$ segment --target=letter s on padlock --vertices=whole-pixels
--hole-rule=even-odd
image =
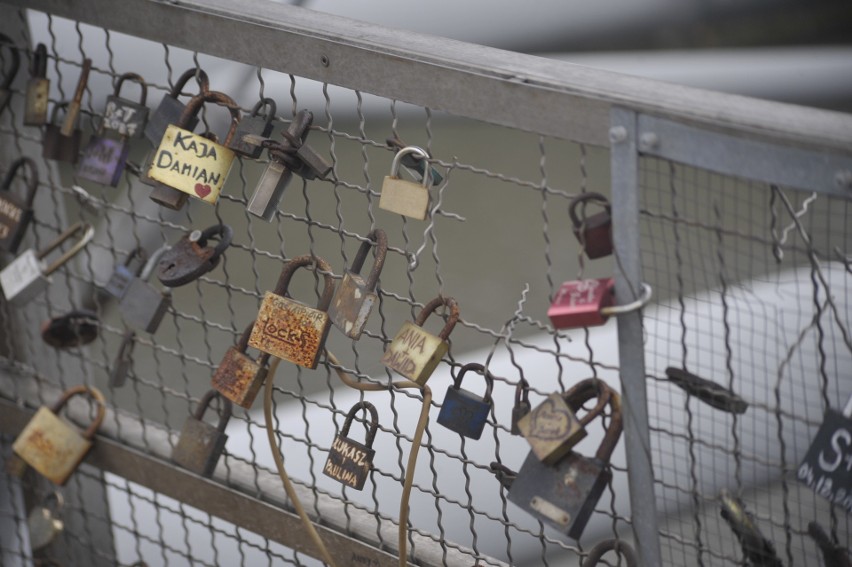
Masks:
[[[429,188],[431,184],[431,169],[426,166],[426,173],[423,177],[421,184],[399,178],[399,168],[402,157],[408,154],[415,154],[425,160],[429,158],[428,154],[421,148],[414,146],[408,146],[399,151],[393,159],[390,175],[384,178],[379,206],[382,209],[418,220],[425,220],[428,212],[429,202]]]

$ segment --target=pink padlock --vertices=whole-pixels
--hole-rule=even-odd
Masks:
[[[578,280],[564,282],[558,291],[551,306],[548,310],[548,316],[556,329],[567,329],[603,325],[609,317],[601,312],[602,309],[614,305],[614,280],[610,278],[596,279]]]

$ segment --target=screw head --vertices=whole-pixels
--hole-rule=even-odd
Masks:
[[[611,143],[616,144],[622,143],[626,141],[628,133],[626,128],[622,126],[614,126],[609,131],[609,138]]]
[[[835,178],[835,182],[838,187],[848,189],[852,189],[852,171],[846,170],[841,170],[836,173]]]
[[[201,239],[202,233],[202,231],[196,229],[191,232],[189,236],[189,241],[195,243],[193,242],[197,242]]]
[[[329,57],[323,54],[322,56],[321,54],[321,63],[324,67],[328,67],[330,65],[330,61]]]
[[[639,142],[640,149],[644,151],[648,151],[653,150],[659,147],[660,142],[658,137],[655,133],[651,132],[648,132],[641,134]]]

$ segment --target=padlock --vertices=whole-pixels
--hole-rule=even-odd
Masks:
[[[468,363],[463,366],[456,377],[453,385],[449,387],[437,419],[439,424],[466,437],[477,440],[481,437],[487,418],[493,406],[491,395],[493,387],[493,377],[481,363]],[[460,388],[463,377],[469,369],[483,375],[486,382],[486,389],[484,398]]]
[[[848,514],[852,514],[852,447],[852,396],[850,396],[843,411],[828,407],[823,420],[797,470],[797,480],[810,488],[817,494]]]
[[[35,195],[39,180],[38,169],[34,161],[27,157],[22,157],[12,163],[7,172],[0,187],[0,248],[15,254],[33,215],[33,206]],[[11,193],[11,184],[22,166],[26,166],[28,170],[26,199],[21,199]]]
[[[148,109],[146,105],[147,95],[147,87],[143,78],[135,73],[124,73],[117,80],[114,93],[107,97],[107,102],[101,125],[103,130],[116,132],[120,136],[131,139],[141,137],[147,123],[148,115]],[[122,85],[125,80],[129,80],[139,84],[141,89],[140,100],[136,102],[119,96]]]
[[[611,391],[602,380],[591,378],[579,382],[566,392],[550,394],[544,401],[518,422],[518,428],[521,434],[529,443],[534,454],[545,464],[554,464],[564,457],[571,449],[587,435],[585,427],[590,421],[600,415],[609,401]],[[596,405],[579,420],[576,413],[585,403],[594,397],[598,398]]]
[[[152,149],[145,157],[141,168],[138,172],[140,182],[153,187],[149,195],[150,199],[162,206],[174,210],[181,210],[189,200],[190,194],[175,189],[149,176],[154,157],[158,154],[158,149]],[[215,142],[219,141],[217,136],[210,132],[205,132],[201,137]]]
[[[166,245],[156,251],[146,263],[139,277],[132,279],[126,292],[119,302],[119,310],[125,323],[130,327],[150,333],[156,332],[164,317],[170,308],[172,303],[171,289],[160,291],[149,283],[150,278],[160,261],[170,250]]]
[[[329,309],[329,316],[333,324],[347,336],[358,341],[362,333],[374,305],[378,299],[375,291],[385,260],[388,246],[386,233],[381,228],[374,228],[367,236],[368,241],[362,242],[350,268],[345,270],[342,282],[337,288]],[[369,251],[374,243],[376,247],[375,261],[366,282],[360,273]]]
[[[56,271],[75,256],[94,237],[94,230],[91,225],[83,223],[77,223],[61,234],[45,248],[37,252],[32,249],[26,250],[0,272],[0,286],[7,301],[12,304],[21,304],[30,300],[46,289],[51,282],[50,275]],[[63,243],[77,233],[83,234],[75,244],[49,265],[45,266],[44,258]]]
[[[13,451],[25,462],[39,473],[57,485],[64,485],[93,445],[93,438],[104,418],[106,409],[104,396],[97,388],[81,385],[66,390],[52,408],[41,407],[21,432],[13,444]],[[89,395],[97,405],[96,417],[82,435],[73,427],[56,415],[72,396],[85,394]]]
[[[196,78],[199,83],[199,94],[209,91],[209,83],[207,74],[201,68],[190,68],[180,76],[169,94],[163,97],[158,106],[150,116],[148,121],[144,128],[144,135],[156,148],[163,137],[168,126],[179,121],[186,106],[178,100],[182,90],[190,79]],[[192,131],[197,126],[199,118],[193,115],[185,125],[186,129]]]
[[[764,536],[758,526],[753,515],[747,510],[740,499],[731,495],[723,489],[720,495],[720,515],[728,524],[734,533],[742,548],[748,564],[758,567],[783,567],[783,563],[777,555],[773,542]]]
[[[610,203],[601,193],[587,192],[578,195],[570,201],[568,211],[573,227],[573,231],[588,257],[592,259],[608,256],[613,253],[612,230],[612,220]],[[577,207],[581,205],[585,206],[590,202],[597,203],[604,207],[604,211],[581,219],[577,212]]]
[[[522,377],[516,386],[514,406],[513,405],[511,424],[511,435],[521,435],[518,425],[519,420],[530,413],[531,409],[531,405],[529,401],[529,383]]]
[[[557,293],[547,313],[551,322],[556,329],[567,329],[603,325],[608,318],[601,310],[614,304],[613,291],[615,281],[611,278],[593,279],[569,281],[563,283]]]
[[[86,89],[91,68],[92,62],[91,58],[85,58],[81,68],[81,73],[76,88],[74,97],[70,102],[60,132],[62,136],[69,137],[78,130],[78,120],[83,97]]]
[[[845,548],[839,543],[831,538],[822,526],[817,521],[812,521],[808,523],[808,534],[814,541],[820,550],[825,567],[852,567],[852,555],[849,550]]]
[[[342,428],[339,434],[335,436],[326,462],[323,469],[325,475],[343,484],[356,490],[362,490],[372,467],[375,451],[372,447],[378,427],[378,415],[375,407],[370,402],[362,401],[357,403],[349,410]],[[371,415],[364,445],[348,437],[352,421],[358,411],[364,409]]]
[[[318,178],[325,178],[332,169],[332,165],[311,147],[305,141],[309,132],[307,129],[301,137],[295,135],[289,128],[282,132],[282,136],[289,145],[291,149],[283,158],[285,162],[289,164],[293,171],[304,179],[311,180]],[[295,153],[292,153],[292,149],[295,149]],[[300,112],[308,112],[304,110]]]
[[[166,186],[188,194],[210,204],[215,204],[231,168],[235,156],[234,152],[226,147],[233,138],[240,119],[240,113],[237,104],[228,96],[222,93],[211,91],[199,95],[190,100],[177,124],[172,124],[168,126],[152,162],[148,173],[150,177]],[[231,116],[231,126],[222,145],[185,129],[189,119],[197,114],[205,102],[214,102],[227,108]]]
[[[609,461],[622,432],[622,422],[620,398],[617,393],[611,391],[609,401],[612,414],[605,436],[593,458],[588,458],[572,451],[554,465],[543,464],[533,452],[528,454],[508,493],[508,499],[541,521],[576,540],[580,538],[603,491],[612,478]]]
[[[64,499],[59,492],[53,491],[44,498],[41,504],[33,508],[28,515],[27,522],[31,551],[36,551],[50,545],[53,541],[64,529],[64,522],[58,517],[64,505]]]
[[[7,44],[9,54],[11,55],[9,71],[4,69],[2,85],[0,83],[0,115],[5,109],[11,100],[12,88],[11,90],[12,83],[18,71],[20,64],[20,58],[17,47],[13,41],[6,35],[0,33],[0,45]],[[2,59],[4,65],[6,60],[4,56]]]
[[[424,176],[421,184],[401,179],[399,175],[400,160],[407,154],[414,154],[423,159],[428,159],[428,154],[420,148],[415,146],[409,146],[400,150],[393,159],[390,176],[386,176],[383,182],[379,205],[379,208],[418,220],[425,220],[428,212],[429,202],[429,187],[431,183],[431,169],[426,170],[430,174]]]
[[[426,172],[426,167],[428,167],[428,161],[415,154],[405,154],[401,160],[401,165],[405,167],[410,171],[414,171],[421,180]],[[386,137],[386,145],[393,150],[398,151],[408,146],[397,136]],[[444,178],[435,167],[430,167],[431,184],[434,186],[440,185]]]
[[[163,254],[157,265],[157,277],[164,286],[171,287],[178,287],[189,283],[211,271],[217,266],[222,255],[231,244],[233,231],[229,225],[220,224],[209,227],[202,231],[195,230],[185,235],[170,249]],[[209,240],[218,235],[219,240],[215,247],[208,245]]]
[[[47,120],[47,110],[50,82],[46,77],[47,65],[47,50],[45,44],[39,43],[32,55],[30,72],[32,77],[28,81],[25,104],[23,123],[30,126],[42,126]]]
[[[76,164],[79,158],[80,148],[82,136],[82,132],[79,128],[74,129],[70,136],[64,136],[61,132],[61,127],[56,124],[57,113],[61,109],[68,109],[69,102],[55,104],[51,114],[50,122],[46,124],[43,136],[42,151],[42,156],[47,159],[61,161]]]
[[[459,308],[455,298],[439,296],[425,305],[414,322],[406,321],[386,350],[381,360],[382,364],[408,378],[421,386],[425,384],[449,348],[448,338],[459,318]],[[428,317],[442,304],[450,308],[450,314],[444,327],[437,336],[425,331],[422,327]]]
[[[242,156],[258,160],[263,150],[262,146],[249,143],[243,140],[244,135],[254,135],[268,139],[273,129],[273,123],[277,110],[277,106],[274,100],[270,98],[263,98],[255,104],[250,115],[242,118],[233,137],[227,147]],[[261,116],[260,110],[267,107],[267,112]]]
[[[127,256],[123,264],[116,265],[112,274],[109,280],[103,289],[109,294],[120,300],[126,293],[128,288],[133,280],[139,276],[143,270],[147,259],[147,254],[143,248],[137,247],[132,250]],[[135,260],[137,264],[135,271],[131,271],[130,266]]]
[[[224,432],[232,413],[232,405],[230,401],[222,397],[214,390],[210,390],[201,399],[193,415],[186,420],[182,428],[179,439],[172,453],[172,460],[179,465],[197,474],[207,477],[211,476],[224,449],[228,437]],[[220,400],[221,415],[216,427],[202,421],[204,414],[215,396]]]
[[[80,309],[71,311],[65,314],[53,317],[43,322],[40,330],[43,341],[54,348],[63,349],[72,348],[89,344],[97,338],[100,325],[97,314],[93,311]]]
[[[85,148],[77,169],[77,177],[103,185],[114,187],[118,185],[125,167],[129,151],[129,145],[124,135],[119,139],[111,138],[104,136],[103,122],[96,134],[91,135]]]
[[[734,414],[742,414],[748,409],[748,402],[743,399],[730,389],[722,385],[698,376],[681,368],[667,367],[665,372],[669,380],[689,394],[714,408]]]
[[[109,377],[109,384],[111,388],[120,388],[125,384],[130,368],[133,363],[132,355],[135,344],[136,333],[131,330],[125,333],[114,361],[110,368]]]
[[[246,355],[249,337],[255,324],[254,320],[243,332],[236,347],[229,348],[219,365],[211,380],[212,387],[225,397],[240,406],[249,409],[252,405],[267,375],[268,369],[269,354],[265,353],[256,361]]]
[[[305,255],[291,259],[284,267],[274,290],[266,292],[249,340],[249,345],[261,351],[310,369],[316,368],[331,325],[327,311],[334,292],[334,281],[331,275],[331,267],[324,259],[315,256]],[[314,265],[317,271],[323,272],[324,286],[322,295],[316,308],[312,308],[298,301],[285,297],[293,274],[298,268]]]

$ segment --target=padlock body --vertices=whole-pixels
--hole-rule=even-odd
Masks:
[[[118,185],[125,167],[129,149],[127,141],[92,135],[85,149],[77,171],[78,176],[93,182],[114,187]]]
[[[183,425],[178,442],[173,451],[171,460],[190,471],[203,476],[211,476],[225,447],[228,436],[213,426],[190,415]]]
[[[157,266],[157,276],[161,283],[168,287],[176,287],[187,284],[218,266],[219,256],[214,257],[215,248],[208,246],[201,246],[196,242],[192,242],[185,236],[161,256]]]
[[[830,409],[826,412],[823,422],[814,437],[808,450],[797,471],[797,480],[812,489],[815,493],[841,508],[848,514],[852,514],[852,447],[850,441],[852,434],[852,417],[845,416],[839,411]]]
[[[580,538],[606,486],[613,476],[604,462],[572,452],[554,466],[543,464],[533,453],[529,453],[509,490],[508,499],[544,523],[576,540]]]
[[[236,153],[249,158],[255,159],[259,158],[263,149],[262,146],[248,143],[243,140],[243,136],[249,134],[268,138],[272,131],[274,125],[262,116],[244,116],[238,124],[233,137],[227,147]]]
[[[511,435],[522,435],[518,424],[521,419],[530,413],[531,409],[531,405],[527,402],[522,401],[512,409],[511,426]]]
[[[307,180],[311,180],[317,178],[325,178],[332,169],[332,165],[322,156],[307,144],[303,144],[296,150],[296,156],[303,164],[298,173],[302,177]]]
[[[142,136],[148,117],[148,107],[136,102],[113,95],[108,96],[102,124],[102,128],[113,131],[122,136],[129,138],[137,138]]]
[[[46,123],[47,119],[47,112],[49,89],[49,79],[36,77],[28,81],[23,123],[30,126],[40,126]]]
[[[44,264],[38,259],[35,250],[29,249],[21,254],[0,272],[0,286],[6,299],[10,303],[18,305],[28,302],[46,289],[50,283],[51,279],[43,274]]]
[[[251,407],[267,375],[267,368],[263,367],[254,360],[234,347],[230,347],[226,353],[211,380],[212,387],[234,403],[247,409]]]
[[[25,204],[21,199],[7,191],[0,191],[0,249],[5,250],[12,253],[16,253],[27,227],[33,216],[33,211],[27,208]]]
[[[126,358],[122,358],[118,360],[110,371],[109,376],[109,385],[113,388],[122,388],[126,382],[132,361]]]
[[[429,203],[429,191],[420,184],[392,176],[386,176],[383,182],[379,205],[381,209],[419,220],[424,220],[427,215]]]
[[[548,316],[556,329],[567,329],[603,325],[608,318],[600,313],[602,307],[612,306],[614,300],[612,292],[614,284],[612,278],[593,279],[570,281],[563,283],[556,295],[551,306],[548,310]]]
[[[215,204],[229,173],[234,157],[233,151],[213,141],[171,124],[167,128],[150,166],[149,174],[151,178],[167,186],[197,198],[209,204]]]
[[[480,439],[487,420],[491,405],[479,396],[461,388],[457,389],[451,386],[447,392],[437,419],[438,423],[451,430],[471,439]]]
[[[573,231],[578,240],[583,243],[585,252],[590,259],[594,259],[610,255],[613,251],[611,213],[604,211],[585,218],[582,232],[579,226],[574,226]]]
[[[425,384],[449,348],[449,344],[437,336],[427,332],[412,322],[406,321],[386,350],[381,360],[384,365],[417,383],[420,387]]]
[[[248,212],[267,221],[271,221],[277,210],[285,189],[292,177],[292,173],[286,165],[271,159],[260,179],[247,207]]]
[[[78,160],[82,134],[81,130],[77,129],[73,130],[70,136],[65,136],[61,134],[61,130],[59,126],[54,124],[46,124],[43,137],[42,156],[47,159],[66,162],[76,164]]]
[[[52,513],[49,509],[42,507],[37,507],[32,510],[27,519],[27,525],[29,536],[31,549],[35,551],[49,545],[64,528],[64,523],[60,520],[54,517]]]
[[[80,463],[92,446],[92,442],[84,438],[81,434],[46,407],[41,407],[13,443],[13,451],[30,466],[42,475],[58,485],[64,485],[70,476]]]
[[[153,113],[151,113],[148,121],[144,128],[144,134],[151,144],[157,147],[162,139],[169,125],[177,123],[180,119],[186,106],[176,98],[166,95],[161,100],[158,106]],[[188,130],[194,130],[198,123],[199,119],[197,116],[192,116],[184,127]]]
[[[372,290],[368,290],[364,278],[346,269],[341,283],[336,290],[329,309],[329,315],[333,324],[347,336],[353,339],[359,339],[363,331],[374,305],[377,300],[377,296]]]
[[[145,281],[138,278],[133,278],[125,294],[119,303],[119,310],[125,322],[133,328],[143,330],[149,333],[155,333],[171,305],[171,295],[162,293]]]
[[[521,435],[526,438],[532,448],[532,452],[543,462],[547,464],[554,464],[566,455],[587,433],[561,394],[553,393],[527,415],[518,421],[518,428]]]
[[[112,296],[118,299],[122,299],[126,293],[131,283],[136,277],[126,265],[117,265],[112,275],[103,289]]]
[[[356,490],[362,490],[369,475],[375,453],[373,449],[342,435],[337,435],[333,442],[326,462],[323,469],[325,475],[339,482]]]
[[[327,313],[307,306],[297,301],[267,292],[261,305],[258,316],[249,340],[249,345],[261,351],[311,369],[315,369],[324,346],[331,324]]]

